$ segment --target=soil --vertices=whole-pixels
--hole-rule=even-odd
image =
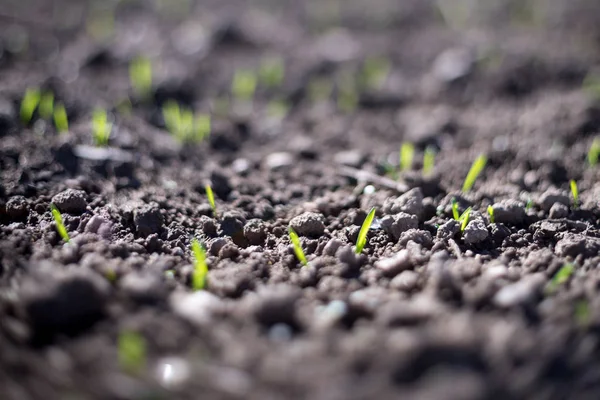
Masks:
[[[430,1],[241,1],[157,2],[8,1],[0,13],[0,397],[7,400],[34,399],[593,399],[600,398],[600,184],[600,168],[587,164],[587,152],[600,128],[600,102],[587,83],[600,62],[600,6],[592,0],[532,2],[457,2],[471,9],[439,7]],[[180,143],[165,129],[161,108],[169,98],[213,117],[210,137],[198,143]],[[51,90],[68,111],[70,130],[62,135],[37,113],[29,124],[20,120],[19,107],[26,88]],[[229,96],[232,77],[240,69],[258,70],[268,57],[281,57],[286,67],[283,83],[272,89],[260,83],[251,103]],[[153,87],[149,97],[137,96],[130,86],[128,65],[141,54],[153,61]],[[206,246],[209,271],[206,290],[192,291],[190,242],[195,236]],[[94,108],[109,110],[114,128],[107,148],[93,146],[90,121]],[[359,86],[365,61],[382,57],[390,67],[380,84]],[[471,191],[460,192],[469,168],[479,154],[486,154],[488,163]],[[359,229],[372,206],[378,210],[363,253],[354,254]],[[416,145],[413,169],[398,173],[398,150],[405,141]],[[309,265],[298,262],[288,236],[288,225],[298,232]],[[60,238],[49,204],[58,206],[71,239],[67,244]],[[452,199],[457,199],[460,212],[473,207],[464,232],[452,216]],[[426,149],[436,150],[435,171],[423,174],[421,158]],[[144,346],[133,366],[123,359],[138,342]],[[204,192],[208,182],[216,194],[215,216]],[[576,180],[580,195],[577,203],[570,192],[569,180]],[[270,112],[281,101],[289,107],[283,116]],[[355,85],[357,97],[338,102]]]

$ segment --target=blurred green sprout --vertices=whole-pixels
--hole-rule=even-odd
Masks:
[[[485,167],[487,162],[487,157],[484,155],[480,155],[473,163],[467,175],[463,184],[462,191],[464,194],[470,191],[474,185],[478,177]]]
[[[399,165],[400,163],[400,171],[405,172],[411,170],[413,165],[414,158],[415,148],[413,144],[409,142],[402,143],[399,156],[400,156]]]
[[[53,115],[54,124],[57,132],[62,133],[67,132],[69,128],[68,119],[67,113],[65,107],[62,103],[58,103],[54,108]]]
[[[574,180],[570,180],[570,187],[573,198],[573,202],[574,208],[578,208],[580,203],[579,198],[579,193],[576,181]]]
[[[292,227],[289,227],[288,230],[289,235],[291,243],[292,243],[294,252],[297,258],[302,264],[305,267],[308,263],[300,242],[298,235]]]
[[[54,94],[50,91],[42,93],[38,109],[39,116],[43,119],[48,120],[53,116],[54,104]]]
[[[564,284],[568,281],[575,271],[575,267],[572,263],[567,263],[560,268],[555,274],[552,279],[549,283],[547,287],[547,291],[551,293],[555,291],[560,286]]]
[[[273,57],[269,58],[266,58],[262,63],[258,72],[258,78],[261,84],[266,87],[270,88],[274,88],[280,86],[284,79],[285,69],[283,60],[279,57]]]
[[[92,118],[92,135],[95,146],[106,147],[108,144],[112,129],[112,123],[109,122],[107,112],[102,109],[97,109],[93,111]]]
[[[593,167],[597,165],[600,155],[600,138],[594,138],[594,139],[588,151],[587,156],[587,160],[589,165]]]
[[[39,89],[35,88],[30,88],[26,90],[26,91],[22,100],[20,108],[20,117],[22,122],[27,125],[32,121],[33,115],[39,104],[41,100],[41,93]]]
[[[181,142],[201,142],[210,135],[211,127],[211,117],[207,114],[199,114],[195,115],[190,109],[184,107],[180,107],[178,103],[172,100],[168,100],[163,106],[162,110],[164,122],[167,129],[173,136]]]
[[[191,242],[191,249],[194,259],[194,266],[192,274],[192,288],[197,291],[205,289],[207,278],[208,272],[208,268],[206,260],[206,252],[204,248],[196,238],[193,238]]]
[[[235,72],[232,83],[231,90],[232,94],[236,100],[245,101],[252,101],[256,90],[257,84],[257,77],[255,73],[250,70],[240,69]]]
[[[121,369],[128,374],[139,374],[146,365],[146,343],[143,337],[139,333],[131,331],[124,331],[119,334],[118,339],[118,359]]]
[[[140,97],[147,100],[150,96],[152,88],[152,81],[153,77],[151,61],[145,57],[138,57],[130,63],[129,70],[130,83],[135,93]]]
[[[492,205],[488,205],[487,210],[488,216],[489,214],[490,223],[494,224],[495,222],[494,209]]]
[[[210,205],[213,212],[214,217],[217,217],[217,210],[216,206],[214,193],[211,186],[207,183],[205,186],[205,191]]]
[[[384,57],[369,57],[364,61],[360,76],[360,82],[362,87],[366,89],[378,89],[381,87],[388,75],[390,70],[390,62]]]
[[[425,149],[423,157],[423,166],[422,171],[425,176],[429,175],[432,173],[435,166],[435,161],[436,153],[434,149],[429,146]]]

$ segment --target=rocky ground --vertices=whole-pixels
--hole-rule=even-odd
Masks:
[[[252,1],[150,2],[10,1],[0,13],[0,389],[1,399],[390,399],[597,399],[600,395],[600,207],[600,166],[588,163],[588,153],[600,128],[598,5],[592,1],[457,2],[456,8],[429,1]],[[212,131],[207,139],[183,143],[166,131],[162,108],[169,99],[212,117]],[[52,93],[67,108],[69,131],[61,134],[40,109],[26,122],[19,111],[25,91],[33,86]],[[251,100],[230,96],[232,78],[240,70],[260,71],[266,60],[282,60],[286,73],[275,86],[260,81]],[[206,247],[209,271],[206,290],[193,291],[190,240],[195,237]],[[147,97],[132,88],[128,66],[140,55],[152,61],[152,87]],[[108,110],[114,124],[108,147],[95,146],[91,133],[92,111],[99,107]],[[353,251],[360,228],[371,206],[378,210],[362,255]],[[460,191],[473,160],[484,153],[488,162],[471,190]],[[414,164],[399,172],[398,156],[401,143],[415,144]],[[309,265],[296,259],[288,234],[289,225],[298,232]],[[61,240],[49,204],[59,208],[71,241]],[[473,207],[465,229],[452,217],[453,198],[461,212]],[[436,151],[434,171],[424,173],[422,158],[425,152]],[[209,183],[216,194],[216,216],[204,192]],[[579,198],[574,200],[569,180],[577,182]]]

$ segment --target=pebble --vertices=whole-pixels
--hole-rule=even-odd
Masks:
[[[408,250],[404,249],[393,256],[388,258],[378,260],[375,264],[375,267],[383,271],[385,275],[390,276],[395,276],[402,271],[403,271],[412,267],[412,264],[409,255]]]
[[[419,275],[415,271],[409,270],[404,270],[394,277],[390,282],[390,286],[395,289],[402,291],[411,291],[417,287]]]
[[[498,306],[504,308],[508,308],[519,305],[523,305],[531,303],[535,300],[544,281],[544,278],[536,274],[522,278],[523,279],[517,282],[503,287],[494,295],[493,302]]]
[[[163,219],[157,204],[155,203],[151,203],[140,206],[134,209],[133,216],[134,223],[136,230],[141,236],[146,237],[151,234],[160,232],[163,227]]]
[[[80,190],[70,189],[66,189],[66,190],[54,196],[51,201],[59,210],[61,212],[69,213],[70,214],[79,215],[85,212],[87,206],[87,202],[85,198],[85,192]]]
[[[243,235],[244,231],[245,218],[240,213],[232,211],[224,213],[221,218],[219,228],[217,232],[219,235],[233,237]]]
[[[264,160],[265,164],[268,169],[274,170],[289,166],[293,164],[294,158],[292,154],[285,152],[275,152],[277,153],[272,153],[267,156]]]
[[[397,214],[402,212],[418,216],[420,216],[423,210],[423,194],[421,189],[417,187],[410,190],[396,198],[389,198],[384,202],[382,210],[384,214]]]
[[[320,236],[324,233],[325,227],[322,214],[311,212],[306,212],[294,218],[290,221],[290,226],[295,230],[298,235],[316,238]]]
[[[552,219],[559,219],[566,218],[569,214],[569,207],[561,203],[556,202],[552,205],[549,212],[549,217]]]
[[[295,306],[297,301],[301,295],[301,291],[298,287],[285,284],[275,284],[277,285],[263,286],[257,290],[253,308],[255,317],[262,325],[272,326],[279,323],[284,323],[289,325],[293,325],[295,321]]]
[[[445,240],[453,238],[460,230],[460,222],[457,221],[453,219],[439,226],[436,236],[439,239]]]
[[[472,52],[468,49],[464,48],[451,48],[444,51],[437,56],[433,63],[432,72],[435,77],[444,82],[453,82],[469,74],[471,71],[474,64],[474,60]]]
[[[120,280],[119,285],[125,294],[132,299],[140,303],[154,303],[159,301],[166,297],[167,292],[162,280],[155,274],[144,272],[129,272],[124,278]]]
[[[492,207],[494,211],[494,223],[501,223],[513,225],[519,225],[523,223],[525,219],[526,215],[524,205],[520,202],[515,200],[509,199],[493,205]]]
[[[263,244],[266,239],[267,235],[267,230],[266,226],[262,220],[258,219],[252,219],[246,223],[243,229],[244,235],[248,241],[252,245],[259,245]]]
[[[402,233],[403,233],[410,229],[414,229],[418,228],[418,218],[414,215],[409,214],[407,213],[401,212],[397,214],[392,216],[387,215],[381,219],[381,225],[385,232],[389,234],[395,240],[393,241],[398,241]]]
[[[170,296],[169,303],[174,312],[181,317],[197,325],[209,325],[216,313],[220,312],[223,308],[223,303],[218,297],[204,290],[200,290],[192,293],[175,292]]]
[[[479,243],[485,240],[490,235],[482,219],[477,219],[469,222],[465,228],[463,235],[464,243],[473,244]]]
[[[568,194],[565,192],[554,188],[550,188],[541,195],[539,199],[539,203],[544,211],[549,211],[555,203],[559,203],[569,207],[570,200]]]
[[[6,205],[6,212],[9,217],[13,221],[26,219],[29,213],[29,209],[26,198],[22,196],[13,196],[7,201]]]

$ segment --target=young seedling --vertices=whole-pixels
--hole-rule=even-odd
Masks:
[[[529,210],[533,207],[533,201],[530,197],[527,201],[525,208],[527,212]]]
[[[258,73],[258,77],[261,84],[266,87],[270,88],[274,88],[280,86],[283,81],[284,77],[284,63],[282,59],[278,57],[273,58],[268,58],[263,61],[261,65]]]
[[[460,226],[461,232],[465,232],[464,231],[468,223],[470,218],[470,214],[472,209],[471,207],[468,207],[459,218],[459,221],[461,221],[461,228]]]
[[[567,282],[575,271],[574,265],[570,263],[567,263],[558,270],[548,285],[547,290],[551,293],[555,291],[559,286]]]
[[[40,102],[41,98],[41,94],[38,88],[31,88],[27,89],[21,103],[20,112],[20,117],[22,122],[26,125],[30,123],[34,113],[38,106]]]
[[[68,119],[65,107],[62,103],[58,103],[54,108],[53,116],[54,124],[56,128],[57,132],[62,133],[67,132],[69,128]]]
[[[163,106],[162,111],[166,129],[181,142],[201,142],[210,135],[211,127],[211,117],[207,114],[197,114],[195,117],[192,110],[180,107],[174,100],[168,100]]]
[[[376,207],[373,207],[368,214],[363,223],[359,232],[356,244],[355,250],[356,254],[361,254],[364,247],[366,245],[368,232],[374,219],[376,211]]]
[[[192,275],[192,288],[196,291],[200,290],[204,290],[206,284],[208,272],[208,267],[206,261],[206,253],[203,247],[195,237],[191,242],[191,250],[194,257],[194,267]]]
[[[592,143],[588,152],[587,157],[588,164],[592,167],[596,166],[598,163],[599,158],[600,154],[600,138],[595,138]]]
[[[206,114],[197,114],[194,119],[193,132],[194,134],[193,141],[197,142],[201,142],[207,138],[210,134],[211,130],[211,120],[210,115]]]
[[[215,218],[217,217],[217,210],[215,200],[214,193],[210,185],[206,183],[205,188],[205,190],[207,197]]]
[[[480,174],[483,170],[487,162],[487,157],[484,155],[480,155],[474,162],[471,167],[466,177],[462,189],[462,193],[466,193],[471,190],[476,180]]]
[[[422,168],[423,175],[430,175],[433,171],[435,164],[435,160],[436,154],[435,150],[431,147],[427,147],[425,150],[423,157],[423,170]]]
[[[48,120],[52,117],[54,108],[54,94],[51,92],[45,92],[41,97],[38,109],[39,115],[43,119]]]
[[[452,213],[454,220],[458,221],[460,220],[460,216],[458,207],[459,207],[458,201],[454,198],[453,197],[451,201],[452,209]]]
[[[305,267],[308,263],[300,242],[299,238],[297,234],[292,227],[289,227],[288,230],[289,235],[291,243],[292,243],[294,252],[297,258],[302,264]]]
[[[579,193],[576,181],[574,180],[570,180],[570,187],[573,198],[573,202],[574,208],[578,208],[579,206]]]
[[[405,172],[411,169],[413,164],[414,156],[415,149],[413,144],[409,142],[405,142],[401,144],[400,154],[400,158],[399,162],[400,166],[400,171]]]
[[[152,65],[150,59],[143,57],[138,57],[131,62],[129,68],[130,83],[136,95],[143,99],[148,99],[152,89]]]
[[[231,91],[235,99],[243,101],[252,101],[256,89],[257,83],[257,79],[256,75],[253,71],[245,70],[236,70],[232,83]]]
[[[146,343],[143,337],[139,333],[131,331],[124,331],[119,334],[118,339],[118,359],[121,369],[128,374],[137,374],[142,371],[146,364]]]
[[[93,140],[95,145],[102,147],[107,146],[110,138],[112,128],[112,124],[108,121],[108,117],[106,111],[101,109],[97,109],[93,112],[92,119],[92,134]]]
[[[493,206],[492,205],[488,205],[487,210],[489,217],[490,223],[493,224],[495,223],[494,210]]]
[[[352,112],[357,108],[358,104],[358,95],[355,81],[353,76],[349,71],[344,71],[340,76],[339,80],[338,89],[337,103],[338,109],[344,112],[348,113]]]
[[[65,243],[67,243],[70,241],[70,237],[65,226],[63,222],[62,216],[60,212],[57,207],[53,204],[50,205],[52,215],[56,223],[56,227],[57,231]]]
[[[333,91],[333,87],[332,82],[324,78],[315,77],[309,82],[308,89],[308,97],[311,104],[315,104],[326,100],[330,98]]]
[[[384,82],[388,75],[391,68],[388,60],[383,57],[371,57],[365,60],[360,76],[360,83],[363,88],[368,89],[378,89]]]

